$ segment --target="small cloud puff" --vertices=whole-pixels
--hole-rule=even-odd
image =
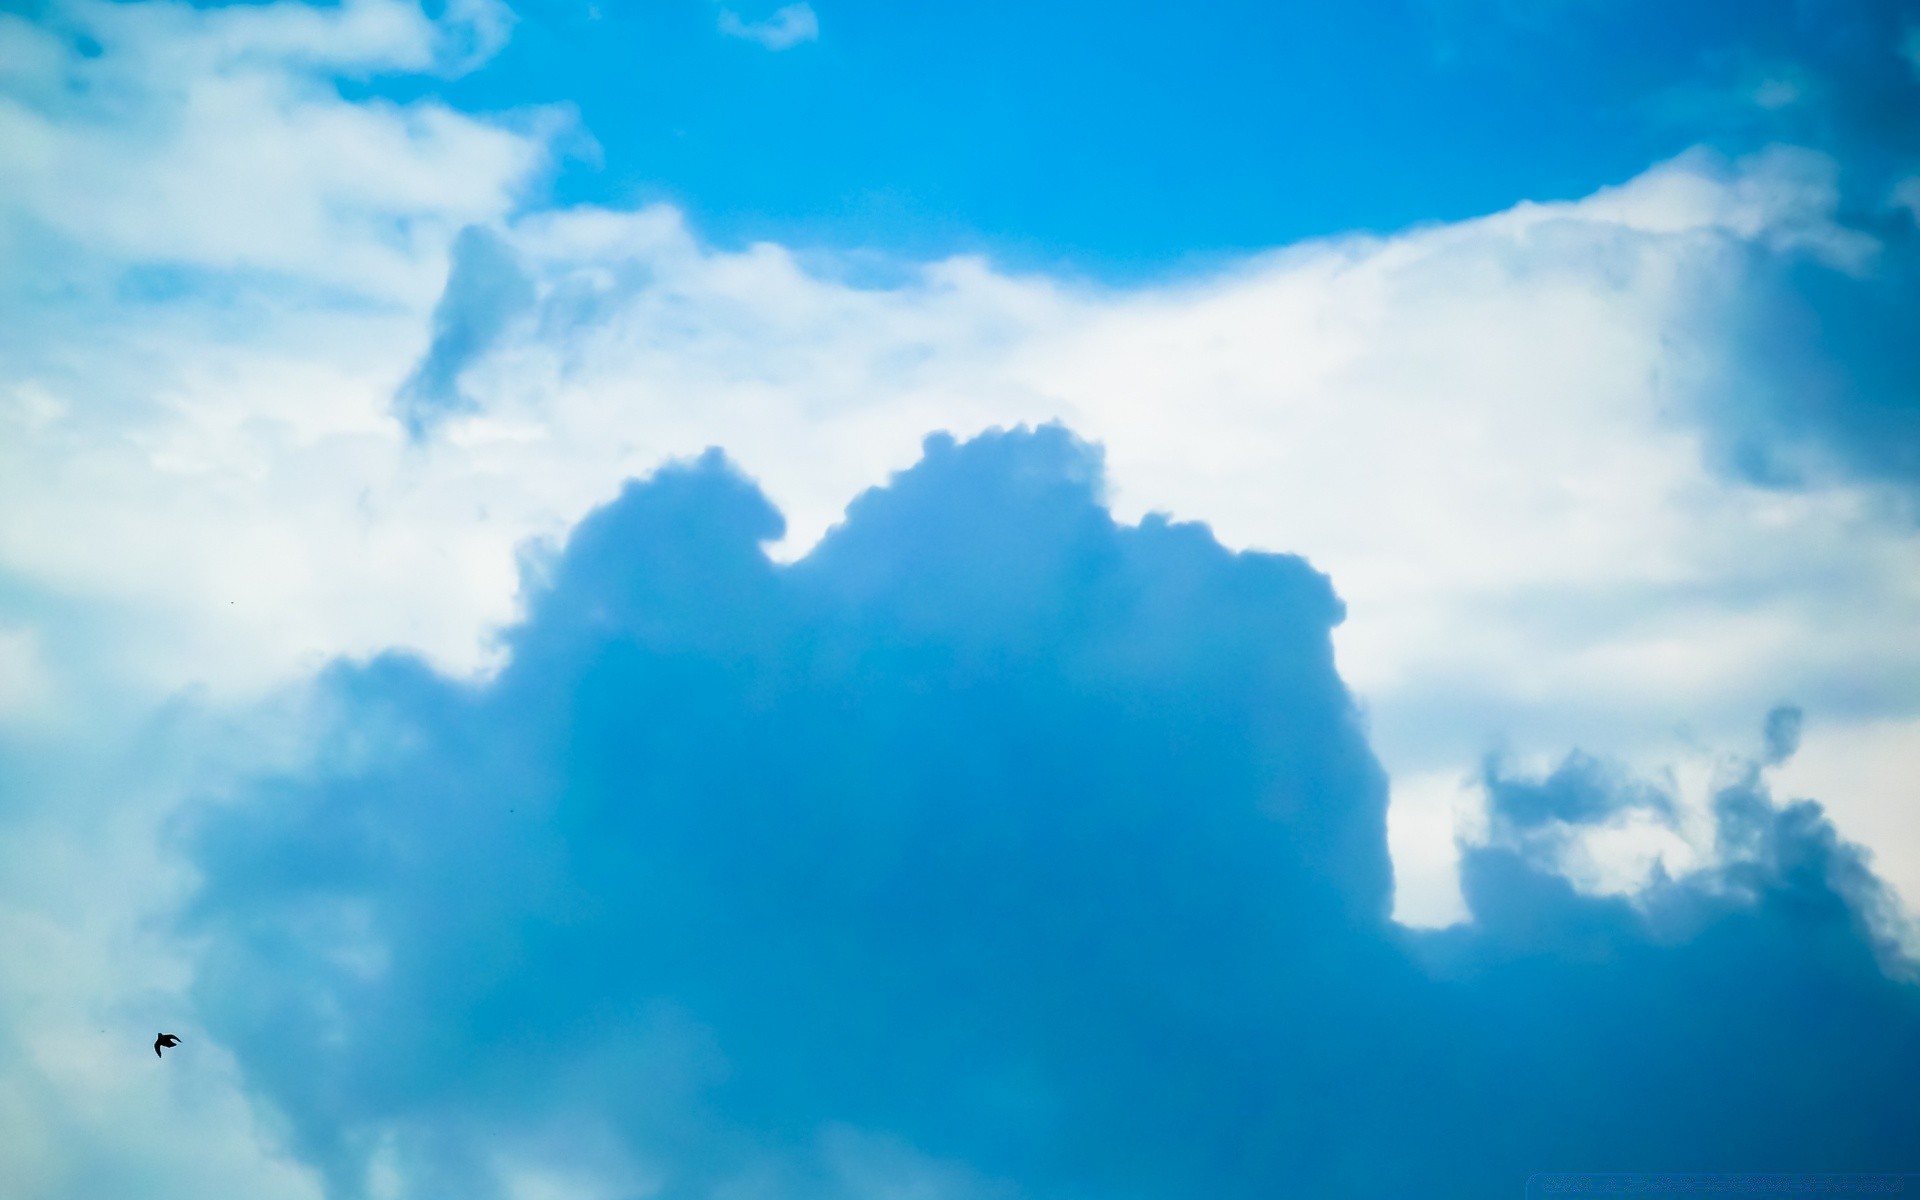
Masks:
[[[476,407],[459,389],[459,375],[492,347],[512,320],[535,302],[534,288],[509,245],[481,226],[469,226],[457,237],[451,250],[448,282],[433,314],[432,338],[427,351],[394,398],[394,410],[415,440],[423,439],[443,417]]]
[[[722,10],[718,24],[719,31],[727,36],[755,41],[772,51],[784,50],[804,42],[817,40],[819,33],[817,16],[809,4],[803,2],[784,6],[764,21],[746,21],[730,8]]]

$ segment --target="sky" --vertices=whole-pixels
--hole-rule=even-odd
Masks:
[[[1518,1194],[1543,1170],[1914,1171],[1920,976],[1920,4],[1451,0],[1302,5],[792,3],[28,0],[0,11],[0,1195],[331,1200],[937,1200]]]

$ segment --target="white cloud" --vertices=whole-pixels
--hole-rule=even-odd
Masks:
[[[235,1059],[191,1020],[189,948],[153,917],[177,904],[189,875],[159,833],[182,789],[210,786],[212,777],[182,775],[175,756],[128,738],[125,726],[91,722],[77,742],[84,750],[57,757],[13,739],[8,745],[8,786],[30,778],[37,790],[27,798],[11,791],[0,836],[0,1041],[0,1195],[44,1198],[136,1194],[162,1200],[239,1195],[267,1200],[321,1200],[322,1190],[312,1172],[275,1144],[275,1130],[256,1112]],[[199,731],[209,745],[246,746],[251,739],[233,727]],[[163,1028],[183,1038],[181,1049],[157,1060],[150,1043]]]
[[[461,224],[497,217],[546,153],[542,137],[479,121],[432,102],[402,106],[344,101],[331,80],[334,73],[424,69],[469,58],[502,37],[497,6],[478,0],[453,6],[468,20],[435,24],[403,0],[353,0],[330,10],[289,3],[204,10],[165,2],[129,5],[81,1],[57,7],[55,21],[38,27],[18,17],[0,17],[0,42],[21,46],[0,61],[0,145],[7,146],[8,186],[0,195],[11,258],[26,258],[49,234],[91,259],[226,271],[271,271],[313,284],[417,301],[438,282],[446,242]],[[57,24],[96,40],[98,56],[78,55],[50,30]]]
[[[433,104],[348,103],[332,83],[334,73],[464,69],[500,43],[506,11],[488,0],[452,4],[438,23],[396,0],[349,0],[337,7],[80,3],[52,7],[38,24],[0,15],[0,434],[8,466],[43,456],[59,495],[9,483],[0,489],[0,537],[23,556],[0,551],[0,733],[7,741],[6,808],[0,829],[0,1030],[0,1195],[317,1198],[318,1181],[271,1146],[229,1056],[186,1023],[185,950],[153,922],[178,896],[178,867],[158,833],[181,788],[151,741],[131,750],[154,696],[195,680],[189,656],[219,644],[221,625],[296,574],[311,587],[328,575],[294,521],[251,519],[273,505],[258,485],[283,470],[308,471],[283,450],[385,425],[379,408],[355,409],[353,397],[424,341],[417,323],[444,277],[447,242],[464,223],[496,219],[547,154],[538,113],[507,129]],[[158,1065],[148,1045],[162,1026],[181,1033],[192,1050]],[[141,271],[178,294],[164,305],[136,299]],[[202,523],[191,539],[163,529],[175,517]],[[246,559],[256,556],[276,585],[258,588]],[[281,618],[256,606],[257,633]],[[333,652],[309,643],[294,658]]]
[[[788,49],[800,43],[817,40],[819,33],[817,17],[809,2],[784,5],[765,21],[749,22],[730,9],[722,9],[718,22],[719,31],[728,36],[754,41],[773,51]]]
[[[1909,849],[1920,844],[1920,719],[1920,714],[1854,721],[1825,721],[1808,725],[1798,754],[1776,772],[1773,782],[1777,794],[1820,799],[1834,814],[1841,827],[1853,833],[1869,847],[1878,849],[1876,866],[1894,868],[1910,886],[1914,878],[1903,862]],[[1920,897],[1920,890],[1909,889],[1905,897],[1910,902]]]

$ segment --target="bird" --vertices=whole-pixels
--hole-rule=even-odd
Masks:
[[[175,1035],[168,1033],[159,1033],[153,1046],[156,1057],[163,1057],[162,1049],[175,1047],[180,1043],[180,1039]]]

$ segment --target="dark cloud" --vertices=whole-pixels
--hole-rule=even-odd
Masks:
[[[1645,124],[1644,155],[1654,159],[1696,143],[1738,157],[1785,145],[1816,150],[1834,163],[1838,224],[1881,245],[1872,260],[1838,266],[1796,250],[1753,249],[1744,268],[1733,265],[1703,310],[1719,314],[1735,304],[1729,375],[1722,395],[1703,412],[1719,466],[1753,482],[1790,489],[1839,475],[1920,487],[1920,215],[1899,190],[1920,177],[1920,63],[1913,32],[1920,27],[1920,0],[1698,0],[1681,8],[1651,0],[1536,4],[1491,0],[1428,0],[1449,32],[1488,72],[1526,74],[1546,96],[1590,94],[1595,105]]]
[[[1770,764],[1783,763],[1798,751],[1803,731],[1804,715],[1799,707],[1788,705],[1781,705],[1768,712],[1764,726],[1765,760]]]
[[[587,519],[544,568],[499,678],[461,685],[401,656],[330,670],[320,685],[335,717],[310,772],[266,780],[197,817],[189,841],[205,880],[187,920],[204,947],[196,989],[205,1019],[338,1197],[364,1195],[373,1163],[417,1196],[496,1197],[503,1158],[614,1143],[668,1197],[1000,1194],[1069,1197],[1516,1196],[1529,1172],[1550,1169],[1912,1169],[1920,990],[1888,976],[1879,884],[1810,804],[1777,808],[1751,776],[1721,797],[1728,865],[1627,899],[1585,897],[1511,840],[1466,855],[1471,927],[1419,935],[1391,923],[1384,783],[1332,661],[1329,633],[1343,611],[1327,580],[1295,557],[1225,551],[1197,524],[1116,525],[1101,502],[1097,455],[1052,428],[929,443],[922,463],[872,493],[802,562],[778,567],[762,554],[781,517],[716,455],[662,472]],[[1523,823],[1593,824],[1646,796],[1582,759],[1539,781],[1489,777],[1498,810]]]
[[[1838,470],[1911,488],[1920,484],[1920,225],[1920,215],[1896,196],[1920,176],[1920,63],[1912,55],[1914,30],[1920,29],[1920,4],[1910,0],[1846,0],[1832,4],[1778,3],[1755,6],[1721,53],[1703,58],[1704,72],[1742,90],[1782,86],[1790,100],[1770,108],[1746,94],[1701,134],[1737,151],[1785,141],[1822,150],[1838,164],[1839,224],[1879,243],[1872,260],[1843,268],[1795,254],[1764,256],[1746,287],[1746,312],[1736,328],[1736,378],[1717,417],[1733,465],[1753,481],[1793,487],[1805,482],[1808,471]]]
[[[448,281],[432,318],[432,337],[428,350],[394,398],[394,411],[414,438],[423,438],[442,418],[474,407],[458,386],[462,372],[493,346],[512,319],[533,306],[535,291],[511,247],[495,234],[477,225],[464,228],[453,244]]]
[[[1879,253],[1855,271],[1798,259],[1767,258],[1757,263],[1734,327],[1730,381],[1715,414],[1727,460],[1753,481],[1785,486],[1802,485],[1809,472],[1836,468],[1862,477],[1912,487],[1920,484],[1920,233],[1907,213],[1884,213],[1860,225],[1880,240]],[[1912,167],[1920,179],[1920,159]]]
[[[1596,823],[1628,808],[1642,808],[1669,817],[1673,812],[1670,797],[1658,789],[1632,780],[1600,761],[1576,752],[1543,779],[1534,780],[1504,776],[1498,764],[1488,765],[1490,811],[1493,819],[1505,829],[1526,830],[1548,823],[1576,825]]]

